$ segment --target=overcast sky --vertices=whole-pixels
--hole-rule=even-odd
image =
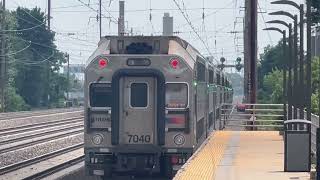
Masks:
[[[145,35],[159,35],[162,31],[162,18],[164,12],[169,12],[174,18],[174,31],[181,32],[177,35],[188,41],[205,55],[213,54],[218,59],[222,56],[226,57],[228,63],[233,63],[238,56],[243,57],[243,43],[242,24],[244,0],[176,0],[186,14],[197,31],[201,38],[200,40],[193,31],[178,9],[173,0],[126,0],[126,29],[129,31],[132,27],[134,34]],[[56,43],[61,51],[70,53],[71,63],[84,63],[93,51],[99,39],[99,24],[96,20],[99,0],[80,0],[89,6],[88,8],[78,0],[52,0],[52,30],[57,31]],[[280,33],[261,31],[267,26],[264,22],[278,17],[271,17],[267,13],[277,10],[285,10],[294,13],[298,13],[295,9],[282,5],[271,5],[269,0],[258,0],[259,5],[258,26],[258,39],[259,53],[262,53],[264,48],[269,44],[274,45],[278,42],[281,37]],[[113,1],[102,0],[103,4],[103,35],[117,34],[117,25],[114,21],[118,18],[118,8],[119,0],[111,0]],[[47,13],[47,0],[7,0],[7,8],[13,10],[19,6],[31,8],[37,6]],[[201,39],[206,43],[211,53],[207,51]],[[281,20],[289,21],[291,20],[285,17]],[[296,0],[297,3],[303,3],[303,0]],[[75,35],[68,35],[68,33],[75,33]],[[203,12],[205,17],[203,21],[202,17]],[[230,33],[235,31],[240,33]]]

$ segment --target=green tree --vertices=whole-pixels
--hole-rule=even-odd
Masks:
[[[263,52],[260,56],[260,62],[258,66],[258,90],[259,88],[258,97],[259,99],[263,98],[263,95],[261,95],[265,93],[263,91],[264,83],[264,77],[270,73],[272,73],[274,69],[283,70],[284,67],[287,60],[283,59],[283,48],[282,41],[281,39],[277,45],[273,47],[269,45],[265,48],[264,49],[264,54]],[[288,45],[286,48],[288,49]]]
[[[281,70],[275,69],[273,71],[265,76],[263,81],[263,85],[264,85],[262,89],[264,91],[265,101],[268,101],[268,103],[275,103],[279,104],[283,103],[283,98],[284,100],[283,93],[283,73]]]
[[[64,92],[68,91],[67,90],[67,86],[68,82],[67,81],[67,77],[61,74],[55,73],[54,73],[51,78],[50,89],[51,89],[50,94],[50,103],[52,107],[60,107],[62,106],[65,99]]]
[[[2,32],[6,39],[7,48],[6,49],[5,56],[7,63],[7,77],[6,82],[7,80],[6,87],[5,96],[6,102],[4,111],[17,111],[28,110],[30,107],[26,104],[24,100],[17,92],[15,86],[15,80],[17,72],[14,61],[15,61],[14,56],[14,55],[20,51],[26,46],[22,47],[22,43],[16,40],[15,35],[15,31],[5,31],[7,32]],[[14,13],[8,12],[10,11],[5,11],[5,16],[6,16],[4,24],[7,30],[8,29],[9,30],[16,29],[16,19]],[[0,110],[3,111],[3,109]]]
[[[283,57],[283,40],[281,39],[277,45],[273,47],[269,45],[264,49],[264,53],[260,54],[260,62],[258,68],[258,101],[261,103],[282,103],[283,101],[282,93],[283,89],[283,68],[285,67],[286,61]],[[286,50],[290,49],[286,45]]]
[[[10,112],[21,111],[30,110],[30,106],[26,104],[22,97],[16,93],[16,91],[13,86],[9,86],[6,93],[7,97],[6,112]]]
[[[56,76],[62,64],[66,62],[66,61],[62,53],[57,50],[54,44],[54,32],[48,30],[45,25],[45,15],[39,8],[29,9],[18,7],[15,13],[16,15],[17,29],[33,29],[29,31],[22,31],[16,34],[17,39],[22,42],[22,46],[29,46],[29,48],[21,53],[18,54],[14,57],[19,61],[16,63],[17,75],[15,79],[15,84],[18,92],[28,104],[33,107],[48,106],[49,104],[48,97],[50,97],[50,101],[55,101],[54,96],[52,96],[54,87],[50,84]]]
[[[269,46],[265,48],[265,52],[261,56],[261,63],[259,67],[259,79],[258,100],[261,103],[282,103],[283,101],[282,93],[283,79],[282,69],[285,61],[283,61],[282,54],[282,45],[278,44],[277,46],[273,47]],[[315,57],[312,61],[312,107],[313,113],[318,113],[319,103],[318,97],[319,83],[320,82],[319,77],[320,72],[319,65],[319,57]]]
[[[317,93],[317,91],[319,87],[319,80],[320,82],[319,78],[320,72],[319,66],[320,68],[319,61],[319,57],[314,57],[312,61],[312,66],[311,64],[312,70],[312,91],[313,93]]]
[[[317,114],[318,114],[319,110],[319,96],[318,92],[314,93],[313,92],[311,99],[312,104],[311,102],[312,108],[312,113]]]

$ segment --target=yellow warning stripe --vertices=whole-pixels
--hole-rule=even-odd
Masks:
[[[204,180],[213,180],[214,178],[215,172],[219,164],[223,157],[226,148],[230,138],[233,132],[227,131],[220,131],[213,133],[209,139],[208,138],[207,144],[202,147],[186,164],[182,169],[178,171],[177,175],[175,176],[174,180],[197,180],[195,179]]]

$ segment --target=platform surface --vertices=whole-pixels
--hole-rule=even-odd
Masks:
[[[178,173],[174,179],[177,180],[193,180],[197,179],[202,180],[294,180],[310,180],[310,173],[288,173],[284,172],[284,144],[282,136],[279,135],[279,132],[268,132],[262,131],[258,132],[244,131],[219,131],[211,135],[206,142],[195,154]]]

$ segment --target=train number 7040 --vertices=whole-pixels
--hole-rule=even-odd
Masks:
[[[150,143],[151,141],[151,136],[149,135],[128,135],[128,143]]]

